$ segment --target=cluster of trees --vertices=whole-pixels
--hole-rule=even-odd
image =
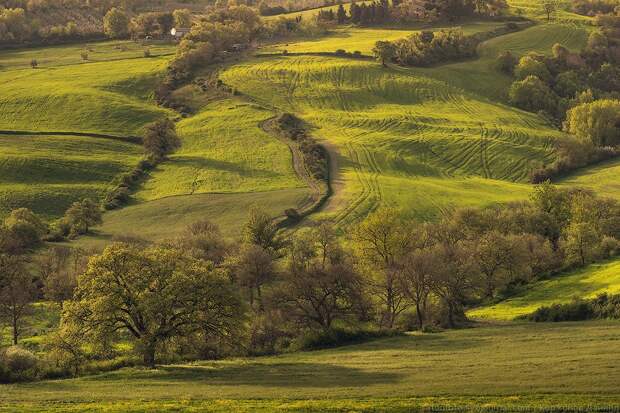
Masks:
[[[428,66],[444,61],[463,59],[475,56],[478,41],[472,37],[465,36],[461,30],[450,29],[437,32],[425,31],[415,33],[407,38],[394,41],[377,41],[372,53],[385,65],[387,61],[392,61],[402,65],[415,66]]]
[[[101,21],[103,14],[111,8],[117,6],[122,6],[128,9],[135,9],[148,4],[143,0],[93,0],[86,3],[80,0],[13,0],[0,2],[0,44],[14,45],[24,43],[47,43],[65,40],[76,40],[96,37],[101,35],[103,31]]]
[[[168,36],[173,27],[189,28],[192,24],[192,15],[189,9],[178,9],[171,12],[149,12],[139,14],[132,18],[122,9],[114,7],[107,12],[103,19],[103,26],[104,32],[108,37],[121,39],[131,37],[136,39],[149,37],[154,38],[160,38]]]
[[[551,56],[530,53],[518,58],[509,52],[502,53],[497,60],[498,69],[516,78],[509,91],[509,98],[514,105],[526,110],[537,112],[550,121],[562,126],[565,131],[576,137],[577,143],[561,144],[558,160],[552,164],[534,171],[531,179],[536,183],[565,173],[576,168],[618,155],[620,140],[620,58],[620,41],[609,27],[590,33],[586,48],[579,53],[574,53],[559,44],[553,46]],[[620,25],[620,17],[616,20]]]
[[[369,329],[387,332],[438,325],[449,327],[465,322],[466,307],[510,296],[529,281],[620,254],[620,203],[580,190],[561,190],[548,183],[537,186],[530,201],[486,208],[457,210],[434,223],[420,223],[405,219],[399,211],[379,210],[343,237],[328,223],[319,223],[285,238],[269,215],[252,208],[240,242],[225,240],[217,226],[205,220],[192,225],[179,237],[156,245],[132,238],[116,243],[86,261],[83,254],[74,255],[62,249],[50,250],[37,261],[37,273],[23,265],[19,255],[8,253],[0,254],[1,309],[8,308],[16,321],[14,330],[18,338],[22,319],[33,297],[43,297],[63,305],[61,327],[50,343],[55,363],[73,372],[91,358],[114,358],[117,341],[131,342],[145,365],[152,366],[168,354],[196,359],[231,354],[262,354],[311,345],[325,345],[338,336],[334,331]],[[31,291],[28,299],[17,295]]]
[[[610,14],[616,12],[617,14],[620,8],[616,0],[572,0],[572,10],[579,14],[593,16],[600,14]]]
[[[341,3],[336,12],[331,9],[320,11],[317,15],[317,19],[327,21],[335,21],[339,24],[350,23],[361,25],[370,25],[388,22],[405,23],[420,21],[432,22],[442,20],[454,21],[463,18],[477,16],[498,16],[508,6],[504,0],[482,0],[478,1],[458,0],[428,0],[423,2],[394,0],[379,0],[369,4],[365,3],[358,4],[353,0],[348,15]]]
[[[553,46],[552,53],[549,57],[535,53],[530,53],[518,59],[508,51],[500,55],[497,62],[498,68],[506,73],[513,75],[516,79],[509,92],[510,99],[517,106],[530,111],[544,111],[548,117],[564,120],[569,109],[579,104],[596,99],[617,100],[620,96],[620,42],[605,31],[593,31],[589,37],[586,48],[579,53],[573,53],[559,43]]]

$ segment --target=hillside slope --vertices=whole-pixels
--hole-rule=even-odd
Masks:
[[[576,298],[593,298],[602,293],[606,292],[612,294],[620,293],[620,259],[600,264],[593,264],[586,268],[575,271],[571,273],[533,284],[523,293],[494,305],[480,308],[468,312],[468,316],[474,318],[504,320],[512,320],[519,316],[530,314],[540,307],[558,303],[566,303]]]

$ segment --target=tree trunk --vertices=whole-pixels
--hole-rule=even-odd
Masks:
[[[155,367],[155,343],[153,342],[148,342],[147,344],[146,342],[143,351],[143,361],[145,365],[146,366],[152,369],[156,368]]]
[[[15,345],[15,347],[18,343],[18,335],[19,337],[18,330],[18,318],[16,312],[13,312],[12,322],[13,336],[13,345]]]
[[[416,312],[418,323],[418,327],[421,331],[423,329],[424,325],[424,317],[421,308],[420,302],[418,299],[416,302]]]

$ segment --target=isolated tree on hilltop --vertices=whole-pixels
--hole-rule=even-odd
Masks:
[[[557,0],[542,0],[541,5],[542,11],[546,14],[547,18],[547,22],[551,20],[551,16],[556,12],[559,6],[559,1]]]
[[[164,159],[169,154],[173,152],[181,146],[181,142],[176,133],[174,122],[167,118],[165,119],[156,121],[145,126],[145,132],[143,140],[143,144],[146,152],[158,161]]]

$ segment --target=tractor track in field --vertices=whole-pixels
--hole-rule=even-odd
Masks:
[[[63,136],[84,137],[88,137],[102,139],[107,139],[121,141],[138,145],[142,144],[142,138],[137,136],[123,136],[106,134],[82,132],[66,131],[31,131],[9,130],[0,130],[0,135],[13,136]]]

